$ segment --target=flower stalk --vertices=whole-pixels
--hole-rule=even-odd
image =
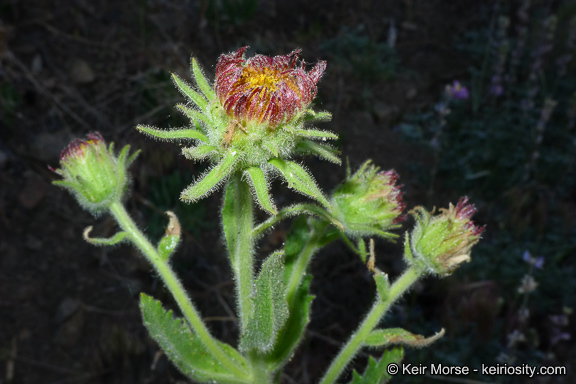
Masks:
[[[139,229],[121,203],[115,202],[110,207],[110,212],[120,226],[127,234],[128,239],[137,247],[152,265],[174,298],[184,317],[190,326],[205,346],[218,361],[229,370],[241,378],[248,378],[248,374],[242,369],[224,353],[206,327],[194,305],[186,293],[184,288],[167,261],[162,258],[158,253],[156,249]]]
[[[390,288],[386,299],[383,301],[380,295],[376,295],[374,303],[371,309],[364,319],[356,332],[354,332],[348,341],[341,350],[332,363],[321,380],[319,384],[330,384],[335,383],[339,376],[364,345],[364,343],[369,334],[376,328],[392,304],[397,300],[426,272],[416,267],[412,266],[405,271],[395,282]]]

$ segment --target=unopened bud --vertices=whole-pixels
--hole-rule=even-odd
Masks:
[[[128,159],[129,146],[124,147],[117,158],[113,152],[113,143],[108,148],[99,132],[89,133],[86,140],[75,139],[62,152],[60,160],[60,168],[52,171],[62,176],[63,180],[54,181],[53,183],[68,189],[77,199],[82,206],[94,214],[98,214],[107,209],[114,201],[120,201],[127,188],[129,182],[126,169],[136,156],[137,152]]]
[[[443,276],[451,274],[461,263],[470,261],[471,249],[479,240],[484,228],[476,226],[470,219],[476,210],[468,201],[467,197],[461,198],[456,206],[450,204],[448,209],[441,209],[439,214],[433,216],[421,206],[411,212],[416,220],[416,226],[406,240],[406,259],[411,264],[419,265],[431,273]]]
[[[398,176],[394,170],[380,172],[378,167],[372,165],[367,160],[354,175],[347,177],[346,181],[333,192],[331,203],[335,216],[344,226],[346,233],[353,237],[364,237],[376,235],[389,238],[397,237],[389,231],[400,226],[397,224],[405,218],[402,214],[405,206],[399,184],[397,185]]]

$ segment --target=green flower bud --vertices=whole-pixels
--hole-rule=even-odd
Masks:
[[[380,172],[378,167],[372,165],[370,160],[362,165],[354,175],[349,175],[344,183],[335,189],[332,196],[331,203],[335,217],[344,225],[345,231],[350,237],[363,237],[377,235],[393,239],[398,236],[388,231],[399,227],[398,223],[402,221],[404,217],[402,213],[405,207],[402,197],[401,186],[397,185],[398,176],[394,170]]]
[[[410,213],[416,218],[416,225],[410,236],[406,236],[405,255],[408,263],[418,265],[432,274],[446,276],[452,273],[461,263],[470,261],[471,248],[479,241],[484,228],[476,226],[470,218],[476,211],[475,207],[468,202],[468,197],[460,198],[456,206],[450,204],[448,209],[441,209],[440,214],[433,216],[422,207],[418,207]]]
[[[113,202],[121,200],[128,186],[129,182],[126,172],[127,167],[135,159],[137,152],[128,159],[129,146],[125,146],[118,157],[114,156],[112,142],[108,148],[99,132],[89,133],[86,140],[75,139],[62,152],[60,159],[61,168],[52,170],[63,177],[63,180],[52,182],[69,190],[83,207],[95,215],[105,211]]]

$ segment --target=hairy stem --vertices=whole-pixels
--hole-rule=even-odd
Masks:
[[[252,198],[248,184],[241,180],[241,174],[237,173],[232,175],[226,189],[222,215],[223,225],[229,253],[235,278],[241,331],[243,332],[253,312],[252,292],[253,288],[253,274],[254,262],[252,229],[253,231],[253,205]]]
[[[390,288],[389,294],[386,300],[382,300],[378,294],[376,297],[375,302],[372,308],[356,332],[351,337],[333,361],[320,383],[321,384],[330,384],[335,382],[354,356],[357,354],[362,347],[365,339],[374,329],[378,324],[386,312],[390,307],[422,274],[421,270],[414,267],[410,267],[400,276]]]
[[[138,228],[121,203],[115,202],[110,207],[110,211],[122,229],[126,232],[129,239],[144,255],[154,268],[172,294],[182,313],[189,325],[200,339],[210,353],[227,369],[241,378],[247,378],[247,373],[241,368],[223,352],[204,324],[192,302],[186,293],[181,283],[168,263],[161,258],[156,249]]]

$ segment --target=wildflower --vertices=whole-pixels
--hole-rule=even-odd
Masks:
[[[288,121],[307,107],[316,95],[317,90],[316,86],[326,67],[326,61],[319,61],[311,71],[307,74],[304,68],[304,62],[297,59],[301,49],[294,50],[290,54],[272,57],[257,55],[247,60],[242,57],[248,47],[242,47],[235,52],[220,56],[216,69],[215,92],[228,115],[242,121],[255,120],[260,123],[268,122],[272,128],[284,121]]]
[[[368,160],[358,170],[354,175],[350,176],[349,171],[346,181],[334,190],[331,203],[335,217],[343,224],[346,232],[353,237],[359,237],[377,235],[390,238],[397,236],[390,233],[391,229],[399,227],[398,223],[404,219],[403,213],[405,206],[402,197],[401,186],[397,185],[398,176],[394,170],[390,170],[382,172]]]
[[[542,256],[536,258],[531,256],[530,252],[526,249],[523,254],[523,261],[533,266],[538,269],[542,269],[544,264],[544,257]]]
[[[522,279],[520,287],[518,289],[518,293],[523,294],[531,293],[532,292],[537,288],[538,284],[535,280],[531,275],[525,275]]]
[[[523,333],[518,330],[513,330],[507,337],[508,341],[508,345],[507,343],[508,348],[512,348],[518,343],[526,341],[526,337]]]
[[[418,265],[432,273],[442,276],[451,274],[461,263],[470,261],[471,249],[479,240],[484,228],[476,226],[470,218],[476,211],[475,207],[469,203],[468,198],[464,197],[460,199],[456,206],[450,204],[448,209],[441,209],[439,214],[434,216],[422,207],[418,207],[411,212],[416,220],[416,225],[410,236],[406,236],[405,252],[408,263]]]
[[[114,156],[113,149],[113,143],[107,148],[106,144],[99,132],[89,133],[86,140],[76,139],[69,144],[61,153],[60,161],[61,169],[51,169],[64,178],[61,180],[52,182],[70,190],[82,206],[94,214],[98,214],[109,207],[113,202],[121,200],[128,186],[129,181],[126,172],[128,166],[135,158],[138,152],[128,158],[129,146],[125,146],[118,157]]]
[[[490,89],[490,93],[495,96],[500,96],[504,93],[504,89],[499,78],[493,78],[492,83]]]
[[[271,176],[278,175],[284,178],[292,188],[319,201],[327,207],[328,202],[307,170],[292,160],[298,155],[312,154],[335,163],[340,163],[336,149],[324,142],[338,138],[336,134],[307,127],[310,123],[330,120],[331,116],[328,112],[316,112],[309,107],[317,92],[317,85],[326,67],[326,62],[320,61],[307,73],[304,62],[297,57],[301,50],[294,50],[290,54],[271,57],[260,55],[245,59],[244,54],[248,47],[243,47],[234,52],[221,55],[217,63],[214,88],[210,84],[194,59],[191,67],[197,84],[196,90],[178,76],[173,75],[174,81],[182,93],[190,100],[190,104],[177,107],[191,119],[191,127],[173,130],[163,130],[145,126],[137,126],[140,131],[155,137],[171,140],[191,140],[193,145],[184,147],[182,151],[185,157],[192,160],[209,160],[213,167],[181,193],[181,200],[191,203],[205,197],[227,181],[232,174],[240,174],[250,185],[259,204],[270,213],[276,212],[268,192]]]
[[[446,94],[448,98],[460,100],[468,99],[469,97],[469,92],[467,88],[461,84],[458,80],[454,80],[452,84],[446,85],[445,90]]]

